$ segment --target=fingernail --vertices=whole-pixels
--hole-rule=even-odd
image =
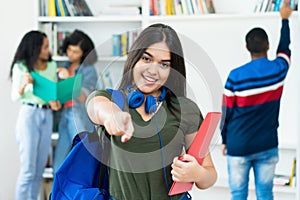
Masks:
[[[130,139],[127,137],[122,137],[122,141],[123,143],[128,141]]]

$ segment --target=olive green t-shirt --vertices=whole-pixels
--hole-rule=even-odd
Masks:
[[[171,165],[174,157],[180,155],[184,146],[184,136],[196,132],[202,122],[203,118],[197,105],[190,100],[184,97],[170,99],[174,108],[172,111],[164,100],[161,106],[153,117],[148,121],[144,121],[140,115],[135,109],[129,108],[126,102],[124,110],[130,112],[134,125],[134,135],[129,141],[122,143],[119,136],[115,136],[111,137],[111,147],[109,169],[109,191],[112,197],[117,200],[169,200],[167,185],[169,189],[173,182],[171,176]],[[111,94],[105,90],[93,92],[89,97],[87,103],[93,96],[105,96],[111,99]],[[180,199],[181,195],[172,196],[172,200]],[[165,174],[168,181],[166,186],[164,178]],[[165,166],[166,174],[163,167]]]

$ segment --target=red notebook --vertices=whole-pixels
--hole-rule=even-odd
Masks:
[[[197,133],[187,153],[195,157],[200,165],[201,164],[202,164],[204,158],[208,151],[209,145],[211,141],[216,129],[221,117],[221,112],[208,112]],[[174,182],[169,192],[169,195],[173,195],[181,193],[183,193],[192,189],[194,182]]]

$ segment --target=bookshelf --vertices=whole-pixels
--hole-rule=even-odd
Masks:
[[[108,69],[107,66],[112,65],[109,68],[114,84],[118,83],[122,72],[122,66],[127,57],[112,57],[112,48],[111,43],[112,35],[118,33],[123,33],[129,30],[135,30],[140,29],[154,23],[165,23],[171,26],[182,36],[189,38],[203,49],[211,60],[218,71],[222,82],[224,82],[229,70],[242,64],[248,61],[251,58],[245,48],[244,38],[246,33],[252,28],[258,26],[264,28],[269,36],[270,44],[269,57],[274,58],[279,38],[280,22],[280,17],[278,12],[240,12],[204,14],[182,15],[158,15],[152,16],[149,10],[152,0],[128,0],[129,5],[138,5],[141,9],[141,14],[137,15],[116,15],[78,16],[52,17],[37,15],[37,20],[38,28],[42,30],[48,24],[55,25],[58,31],[71,31],[77,28],[82,30],[91,36],[97,47],[99,58],[96,67],[99,73]],[[300,84],[299,76],[300,72],[299,64],[300,42],[299,38],[300,32],[300,16],[299,11],[295,11],[290,18],[292,59],[292,65],[287,77],[285,88],[281,102],[279,136],[280,159],[276,169],[278,173],[289,175],[291,166],[290,158],[296,157],[299,162],[300,159],[300,138],[299,134],[300,130],[299,122],[300,116],[300,91],[297,89]],[[205,191],[193,191],[193,195],[198,195],[206,199],[220,199],[230,194],[227,183],[227,170],[226,159],[222,155],[217,144],[212,153],[218,171],[219,177],[215,186]],[[282,187],[275,187],[274,191],[275,195],[275,199],[295,199],[300,200],[300,184],[296,184],[296,188]],[[111,2],[115,5],[121,5],[125,1],[117,0],[110,1],[106,0],[101,2],[94,0],[95,7],[101,7]],[[53,56],[54,60],[61,62],[65,62],[67,57]],[[206,112],[210,109],[210,103],[208,107],[203,108],[199,103],[200,108]],[[228,1],[228,7],[234,7],[234,1]],[[300,174],[300,167],[298,165],[296,174]],[[250,188],[254,199],[253,185]],[[297,175],[297,182],[300,183],[300,177]]]

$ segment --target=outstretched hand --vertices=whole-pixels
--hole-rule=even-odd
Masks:
[[[290,0],[284,0],[283,4],[280,10],[280,14],[282,19],[288,19],[292,13],[293,11],[293,10],[290,6]]]
[[[122,112],[118,112],[112,115],[109,119],[105,120],[104,125],[107,131],[110,135],[118,136],[122,136],[121,139],[122,142],[126,142],[127,141],[132,137],[134,130],[132,120],[130,114],[127,112],[126,112],[120,111]]]

